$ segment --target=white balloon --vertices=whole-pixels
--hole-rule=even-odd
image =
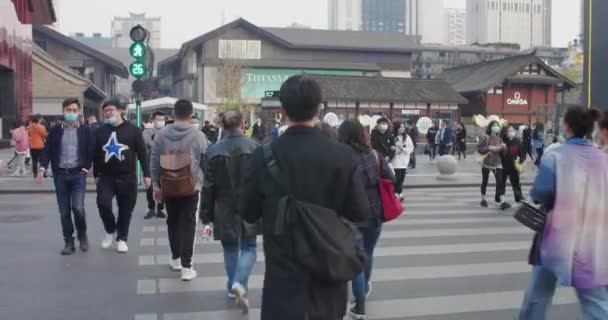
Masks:
[[[338,117],[335,113],[330,113],[332,112],[328,113],[324,116],[323,121],[333,127],[336,127],[340,125],[340,121]]]
[[[421,134],[426,134],[428,131],[433,125],[432,119],[431,119],[427,117],[421,117],[417,122],[416,126]]]

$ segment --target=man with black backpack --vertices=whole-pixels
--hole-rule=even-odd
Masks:
[[[333,320],[342,319],[345,313],[347,299],[346,284],[361,271],[363,262],[356,249],[356,234],[342,218],[354,222],[366,221],[370,216],[369,204],[350,148],[327,139],[315,126],[315,120],[322,100],[320,87],[314,80],[304,75],[298,75],[290,78],[281,86],[280,97],[282,110],[288,119],[288,130],[272,144],[259,149],[254,153],[252,167],[245,179],[239,201],[239,209],[247,223],[255,223],[262,217],[265,255],[265,272],[261,320],[287,319],[292,320]],[[327,245],[334,245],[333,250]]]
[[[205,136],[197,127],[192,125],[193,107],[191,102],[181,98],[175,103],[174,114],[175,122],[165,126],[152,142],[152,148],[150,158],[150,167],[155,200],[159,202],[163,199],[167,212],[167,227],[172,258],[169,265],[172,271],[181,271],[181,280],[190,281],[198,276],[192,265],[192,259],[196,226],[196,216],[198,201],[198,193],[201,188],[200,179],[203,163],[203,157],[207,147],[207,140]]]

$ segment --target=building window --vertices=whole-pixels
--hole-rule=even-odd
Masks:
[[[219,59],[249,59],[256,60],[261,59],[261,41],[257,40],[219,40]]]
[[[499,87],[495,88],[495,94],[499,95],[503,94],[503,89],[501,88],[497,88]]]

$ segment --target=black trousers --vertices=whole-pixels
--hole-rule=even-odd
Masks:
[[[514,197],[517,203],[523,200],[523,195],[520,182],[520,174],[515,168],[503,169],[503,185],[504,183],[503,189],[506,194],[506,186],[507,178],[510,182],[514,193]]]
[[[135,175],[129,175],[125,176],[115,176],[117,177],[105,176],[99,177],[99,181],[97,185],[97,204],[99,211],[106,233],[111,234],[116,232],[118,241],[127,241],[129,229],[132,213],[135,207],[137,198],[137,180]],[[113,212],[112,204],[114,196],[116,197],[118,209],[118,217],[116,218]]]
[[[181,258],[182,267],[189,268],[192,266],[192,259],[195,236],[196,222],[196,216],[198,200],[198,193],[192,196],[181,198],[169,198],[165,199],[165,204],[167,212],[168,237],[173,260]]]
[[[441,144],[439,146],[439,155],[441,156],[449,154],[450,150],[450,146],[449,145]]]
[[[482,175],[481,194],[485,197],[489,178],[490,171],[493,173],[496,181],[496,185],[495,202],[500,203],[505,193],[505,186],[503,178],[503,170],[500,168],[494,169],[490,169],[482,166]]]
[[[150,188],[146,190],[146,196],[147,200],[148,208],[151,211],[160,211],[164,210],[164,204],[162,200],[157,205],[156,203],[153,196],[153,187],[150,187]]]
[[[407,171],[406,169],[394,169],[396,178],[395,188],[395,192],[398,194],[401,194],[403,190],[403,185]]]
[[[39,164],[43,150],[44,149],[30,149],[31,158],[32,164],[32,170],[34,178],[36,178],[38,173]]]

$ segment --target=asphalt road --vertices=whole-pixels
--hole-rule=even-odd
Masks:
[[[214,242],[197,241],[194,259],[199,278],[189,283],[180,282],[177,274],[169,271],[167,236],[164,221],[144,221],[145,197],[141,196],[132,222],[128,254],[120,255],[113,251],[100,249],[99,242],[103,236],[103,229],[95,205],[94,194],[87,194],[86,203],[91,251],[68,257],[58,255],[62,245],[59,221],[54,196],[50,194],[0,195],[0,273],[0,319],[11,320],[182,320],[191,319],[220,320],[245,319],[231,301],[226,298],[224,273],[220,246]],[[444,320],[515,320],[530,274],[530,268],[526,262],[532,235],[510,217],[513,211],[501,212],[494,208],[482,209],[478,207],[478,188],[407,190],[406,212],[399,220],[386,224],[376,253],[372,294],[368,305],[369,319]],[[548,320],[572,320],[580,317],[575,296],[570,288],[559,289]],[[258,262],[250,279],[252,308],[249,319],[258,320],[264,264]],[[260,252],[258,261],[264,257]]]

